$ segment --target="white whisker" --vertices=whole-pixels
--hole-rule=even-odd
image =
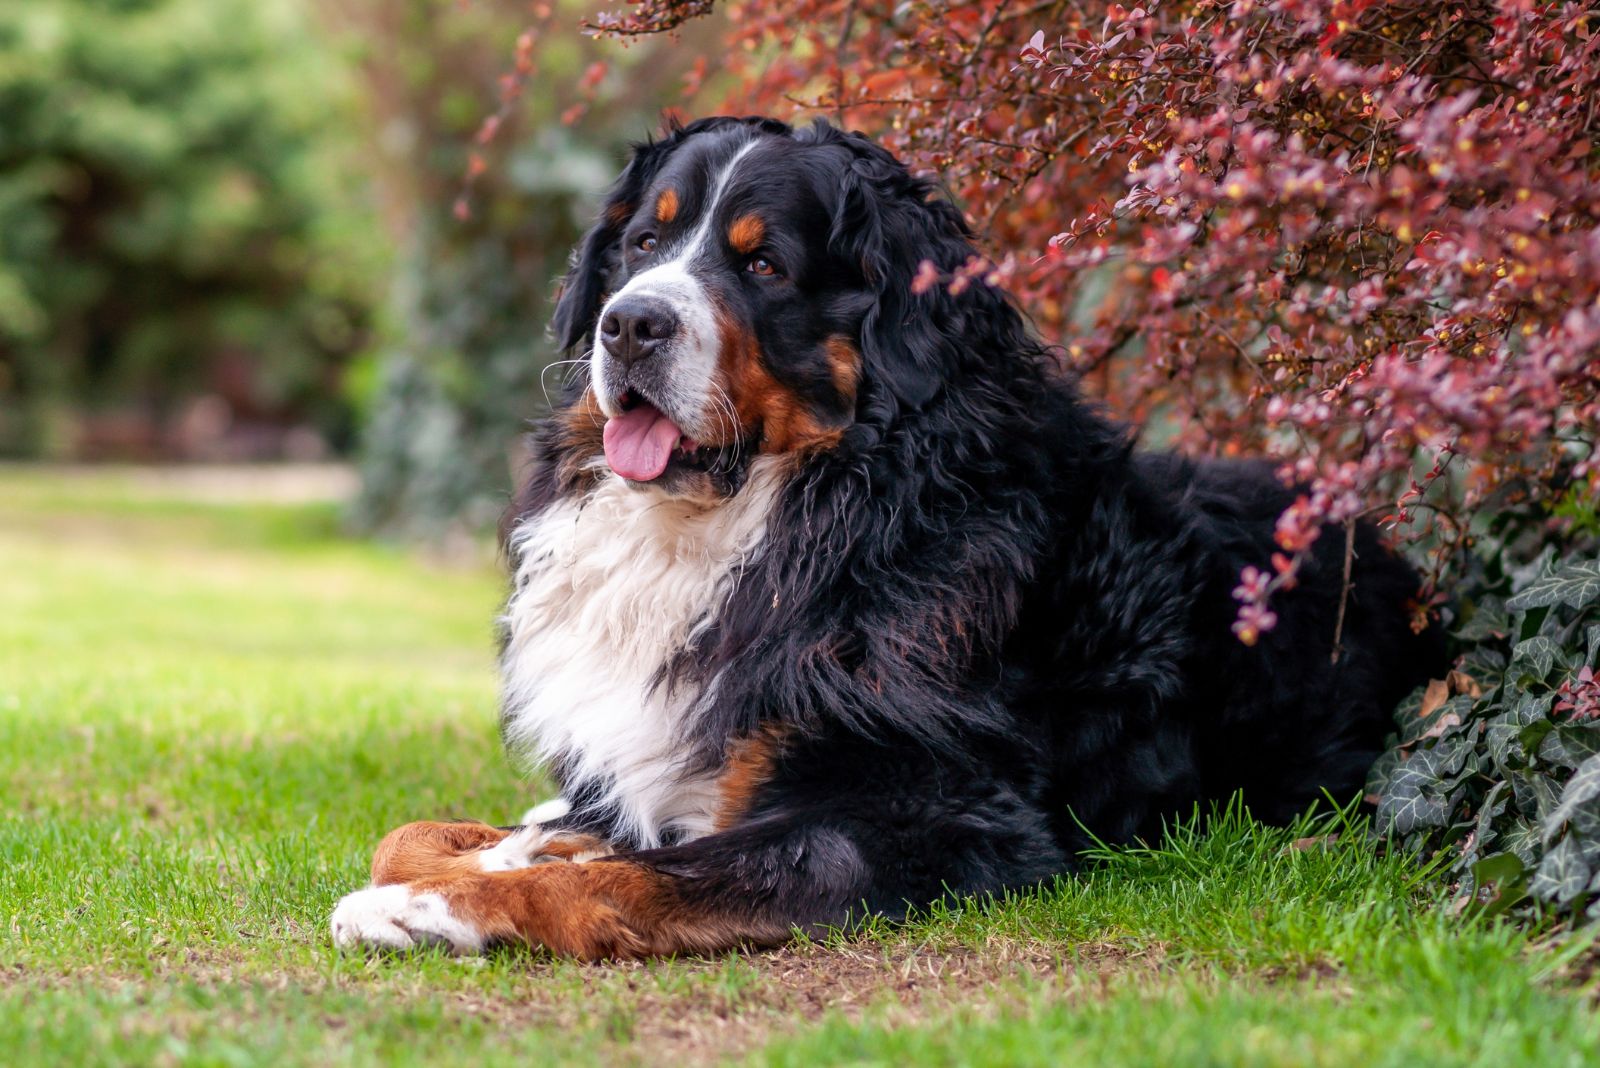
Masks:
[[[541,370],[539,379],[541,388],[547,405],[553,407],[555,402],[551,398],[546,381],[546,374],[553,368],[563,367],[576,365],[581,366],[588,363],[588,359],[570,359],[553,361],[545,365]],[[570,376],[563,382],[563,385],[569,384],[572,380]]]

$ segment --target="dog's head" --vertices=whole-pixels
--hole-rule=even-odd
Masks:
[[[940,287],[920,297],[912,292],[913,277],[923,259],[946,271],[960,266],[973,251],[958,210],[868,139],[820,123],[798,130],[772,120],[717,118],[670,129],[661,141],[638,146],[575,256],[556,310],[554,328],[562,346],[588,357],[588,387],[573,411],[603,429],[603,452],[611,469],[632,483],[680,494],[725,496],[737,490],[749,460],[758,453],[806,453],[835,447],[858,422],[879,427],[926,403],[947,383],[956,359],[953,327],[962,314]]]

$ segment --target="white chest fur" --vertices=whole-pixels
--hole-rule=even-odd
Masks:
[[[690,838],[712,831],[718,800],[713,776],[686,774],[675,742],[678,728],[700,695],[651,686],[658,669],[707,620],[732,588],[741,566],[759,544],[780,483],[773,459],[757,458],[740,493],[710,509],[631,487],[608,473],[586,498],[558,504],[519,525],[512,538],[516,585],[505,614],[508,642],[502,663],[506,737],[513,750],[529,758],[561,762],[576,787],[605,790],[623,831],[645,847],[658,844],[667,830]]]

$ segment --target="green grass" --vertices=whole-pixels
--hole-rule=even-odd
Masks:
[[[502,586],[492,568],[448,568],[340,537],[331,506],[202,503],[116,474],[70,479],[12,468],[0,471],[0,1057],[9,1064],[503,1064],[739,1059],[776,1064],[856,1063],[1181,1065],[1588,1064],[1600,1055],[1600,1030],[1579,949],[1502,924],[1451,916],[1404,858],[1379,858],[1351,826],[1334,842],[1287,848],[1330,827],[1267,830],[1236,814],[1175,832],[1160,849],[1117,852],[1048,892],[999,903],[939,908],[920,922],[769,954],[617,966],[582,966],[515,952],[467,962],[432,954],[396,959],[341,958],[331,950],[325,920],[337,896],[361,884],[369,851],[384,831],[407,819],[454,815],[510,820],[540,792],[506,766],[495,739],[491,623]]]

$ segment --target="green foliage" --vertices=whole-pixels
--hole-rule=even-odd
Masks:
[[[343,0],[349,37],[365,49],[362,68],[379,148],[372,163],[401,233],[401,258],[389,306],[387,335],[367,368],[360,453],[362,491],[353,516],[360,529],[436,544],[491,527],[504,508],[527,421],[542,412],[563,378],[545,331],[554,293],[569,252],[592,218],[600,193],[617,174],[625,142],[642,138],[656,126],[659,107],[677,91],[695,52],[654,41],[626,51],[584,38],[573,29],[586,5],[569,0],[532,13],[522,0],[483,0],[468,7],[429,0]]]
[[[349,93],[299,3],[249,0],[30,0],[0,6],[0,454],[70,450],[70,413],[85,407],[139,407],[159,421],[199,389],[229,391],[272,418],[313,420],[327,433],[340,434],[348,417],[338,396],[336,368],[365,343],[369,309],[387,250],[352,184]]]
[[[1600,686],[1593,675],[1600,649],[1600,560],[1548,551],[1522,576],[1493,572],[1455,634],[1463,649],[1456,673],[1409,698],[1396,712],[1401,743],[1378,762],[1369,781],[1378,799],[1377,828],[1407,848],[1445,856],[1462,903],[1492,911],[1537,904],[1600,919]]]
[[[551,294],[586,218],[589,195],[609,182],[609,162],[558,126],[543,133],[513,157],[501,186],[486,195],[481,215],[465,222],[445,217],[459,173],[437,176],[437,195],[412,205],[415,214],[393,287],[390,336],[374,355],[374,391],[364,409],[361,448],[362,491],[353,516],[359,528],[438,544],[453,535],[492,529],[508,497],[513,456],[527,420],[542,410],[546,389],[557,390],[561,376],[547,368],[555,353],[545,337]],[[516,166],[525,152],[553,170]]]

